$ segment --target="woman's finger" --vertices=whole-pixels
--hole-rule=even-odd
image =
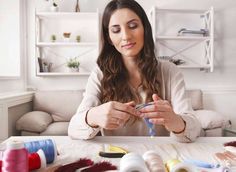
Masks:
[[[114,108],[119,111],[126,112],[124,113],[129,113],[130,115],[139,116],[140,116],[140,112],[136,111],[137,110],[133,107],[129,105],[122,103],[121,103],[118,102],[114,104]]]
[[[152,112],[165,112],[170,110],[170,106],[166,104],[162,103],[155,102],[153,105],[150,105],[143,108],[139,110],[141,113]]]
[[[153,119],[149,119],[149,120],[151,123],[161,125],[165,125],[165,119],[163,118],[151,118]]]
[[[165,113],[161,112],[145,112],[147,113],[143,113],[142,112],[141,117],[146,118],[164,118],[166,116]]]
[[[153,101],[157,101],[162,99],[156,94],[154,94],[152,95]]]
[[[135,107],[135,102],[133,101],[131,101],[124,104],[134,107]]]

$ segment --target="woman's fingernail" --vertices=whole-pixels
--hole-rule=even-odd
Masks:
[[[144,113],[140,113],[140,117],[144,117],[146,115]]]

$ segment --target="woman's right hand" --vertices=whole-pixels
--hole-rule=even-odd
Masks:
[[[130,115],[139,116],[140,114],[140,112],[136,111],[134,102],[122,103],[115,101],[111,101],[90,109],[87,115],[87,121],[90,126],[99,127],[109,130],[113,130],[123,126],[130,117]]]

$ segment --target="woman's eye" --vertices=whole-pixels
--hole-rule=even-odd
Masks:
[[[119,33],[120,32],[120,28],[114,27],[112,29],[111,27],[111,32],[114,33]]]
[[[130,27],[128,28],[134,29],[138,27],[138,24],[134,23],[130,23],[128,26]]]

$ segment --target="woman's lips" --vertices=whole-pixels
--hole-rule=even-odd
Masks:
[[[129,49],[133,47],[136,43],[129,43],[121,46],[123,47],[121,48]]]

